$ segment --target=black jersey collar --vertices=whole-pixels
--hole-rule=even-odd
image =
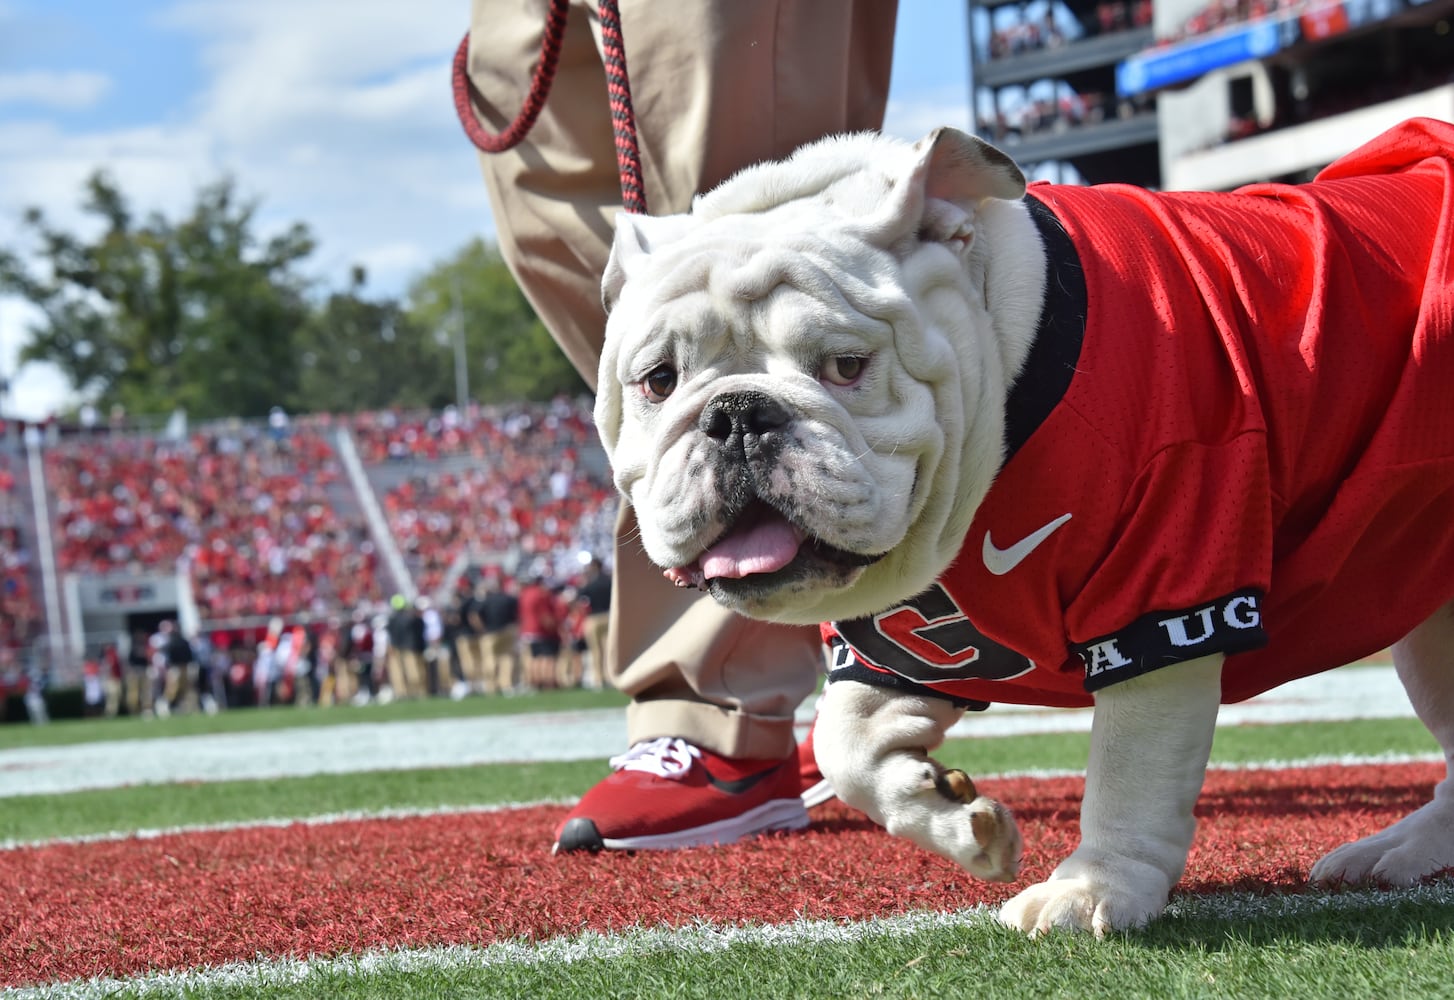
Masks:
[[[1077,250],[1054,213],[1036,198],[1027,196],[1024,201],[1043,241],[1046,253],[1046,298],[1033,343],[1023,368],[1013,381],[1006,408],[1006,463],[1044,421],[1069,389],[1081,353],[1087,317],[1087,292],[1083,268]]]

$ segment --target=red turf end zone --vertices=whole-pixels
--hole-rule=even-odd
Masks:
[[[835,802],[815,809],[813,826],[803,834],[771,836],[729,847],[665,853],[552,857],[548,841],[564,809],[543,807],[501,812],[241,830],[17,849],[4,853],[5,891],[0,897],[0,987],[188,968],[273,956],[331,955],[385,947],[488,943],[518,937],[535,939],[636,925],[789,921],[799,918],[854,919],[1002,901],[1018,889],[976,882],[954,865],[889,837],[865,818]],[[1199,805],[1200,827],[1181,892],[1301,888],[1310,865],[1331,847],[1380,828],[1429,800],[1441,766],[1422,764],[1211,773]],[[1039,880],[1075,844],[1080,779],[1015,779],[981,782],[981,790],[1013,804],[1027,842],[1026,880]]]

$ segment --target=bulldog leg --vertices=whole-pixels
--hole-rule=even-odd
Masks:
[[[1020,893],[1001,908],[1000,922],[1034,936],[1058,928],[1092,931],[1099,938],[1109,931],[1139,926],[1163,912],[1171,888],[1182,875],[1194,832],[1193,809],[1203,783],[1219,707],[1221,655],[1175,664],[1097,692],[1081,821],[1081,845],[1053,871],[1049,879]]]
[[[890,832],[960,864],[978,878],[1008,882],[1017,874],[1021,853],[1021,837],[1009,811],[995,800],[979,795],[964,772],[946,769],[928,755],[943,742],[945,732],[962,716],[962,710],[939,698],[917,696],[852,681],[839,681],[827,686],[813,735],[819,767],[842,800],[866,813]]]
[[[1344,884],[1375,884],[1398,887],[1410,886],[1435,873],[1454,868],[1454,603],[1443,608],[1393,647],[1395,666],[1417,715],[1439,742],[1446,760],[1446,777],[1435,787],[1432,801],[1380,832],[1335,849],[1314,865],[1309,878],[1314,885],[1327,887]]]

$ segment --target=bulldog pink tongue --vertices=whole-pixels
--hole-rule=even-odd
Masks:
[[[700,566],[704,579],[722,578],[740,578],[755,574],[775,572],[790,563],[796,555],[804,536],[798,529],[780,517],[772,517],[736,531],[705,552],[700,559]]]

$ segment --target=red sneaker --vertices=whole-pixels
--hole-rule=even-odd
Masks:
[[[815,718],[814,727],[809,729],[807,736],[799,745],[797,749],[801,789],[801,797],[805,808],[812,808],[836,797],[836,793],[821,771],[816,760],[813,738],[816,722]]]
[[[558,831],[554,851],[664,849],[731,843],[770,830],[801,829],[809,824],[802,798],[797,751],[782,759],[734,759],[720,756],[679,739],[665,737],[636,744],[624,754],[610,759],[613,773],[593,787],[569,813]]]

